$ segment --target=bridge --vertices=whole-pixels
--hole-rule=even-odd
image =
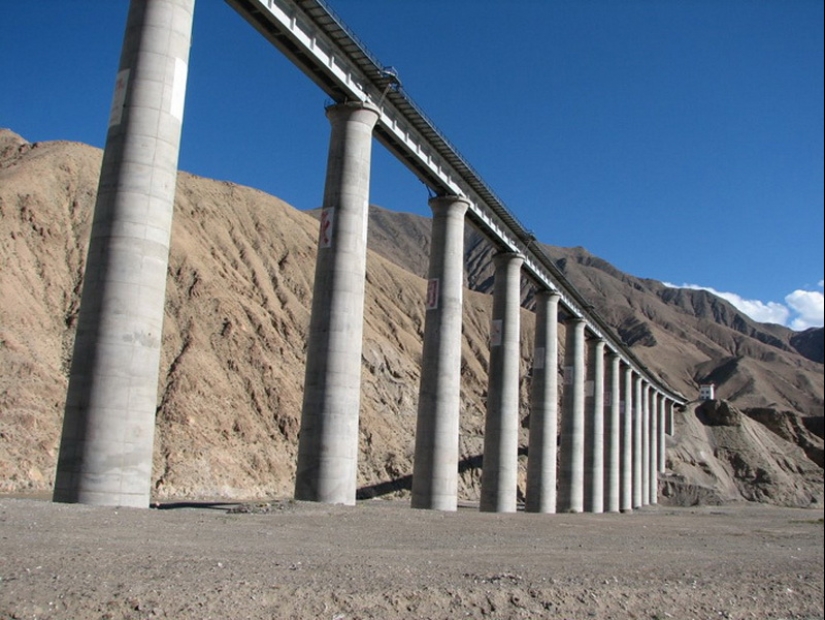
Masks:
[[[531,378],[531,415],[525,510],[537,512],[625,512],[657,501],[658,475],[665,470],[665,435],[672,430],[673,410],[686,400],[643,365],[546,256],[534,238],[402,89],[395,71],[381,64],[322,0],[226,0],[245,19],[307,75],[333,100],[326,110],[331,130],[308,343],[295,492],[296,499],[345,504],[355,503],[369,179],[373,136],[430,188],[433,226],[428,285],[411,504],[414,508],[456,510],[457,502],[464,224],[466,219],[497,247],[480,510],[513,513],[516,509],[519,404],[520,282],[523,273],[535,284],[537,322]],[[109,121],[72,360],[54,494],[55,501],[148,507],[166,274],[195,0],[132,0]],[[565,322],[564,366],[558,367],[558,324]]]

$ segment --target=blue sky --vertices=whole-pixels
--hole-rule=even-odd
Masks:
[[[522,222],[545,244],[583,247],[632,275],[715,291],[758,320],[781,323],[797,329],[823,324],[823,2],[819,0],[614,0],[506,2],[502,0],[331,0],[332,7],[377,58],[398,70],[404,88]],[[180,167],[194,173],[261,188],[304,210],[320,206],[329,133],[323,93],[222,1],[197,0]],[[103,146],[127,7],[127,1],[45,1],[0,3],[0,123],[31,141],[65,139]],[[370,201],[390,209],[428,215],[426,188],[376,143]]]

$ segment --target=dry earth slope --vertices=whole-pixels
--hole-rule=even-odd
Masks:
[[[169,270],[153,476],[157,498],[287,496],[291,494],[304,367],[303,361],[314,268],[317,221],[274,197],[249,188],[180,173]],[[822,498],[822,333],[805,334],[803,341],[784,328],[753,323],[719,300],[625,275],[582,250],[546,247],[548,253],[651,368],[661,368],[663,378],[686,395],[694,394],[699,380],[716,379],[733,423],[718,426],[715,416],[691,406],[676,417],[680,432],[670,440],[669,470],[662,488],[674,502],[713,502],[741,498],[804,506]],[[52,483],[70,352],[101,155],[100,150],[72,142],[29,143],[9,130],[0,130],[0,441],[0,491],[47,491]],[[360,437],[359,484],[362,496],[406,493],[410,483],[421,344],[429,220],[373,208],[368,263]],[[461,434],[461,497],[469,501],[478,498],[485,394],[491,248],[467,229],[467,286],[465,301]],[[523,310],[522,376],[527,377],[533,333],[533,312]],[[522,381],[523,448],[528,424],[527,379]]]

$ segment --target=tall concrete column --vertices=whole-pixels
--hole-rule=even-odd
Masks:
[[[490,359],[488,375],[488,391],[481,490],[480,509],[487,512],[516,512],[518,461],[520,341],[520,269],[524,259],[521,255],[513,253],[502,253],[495,256],[495,275],[493,313],[490,338]]]
[[[635,376],[633,390],[633,481],[632,508],[640,508],[643,504],[643,490],[642,465],[643,461],[642,446],[643,391],[642,388],[643,382],[640,376]]]
[[[331,132],[307,349],[306,368],[295,490],[295,499],[329,503],[354,504],[356,495],[361,363],[366,260],[366,246],[372,130],[378,118],[378,109],[370,104],[352,102],[330,106],[327,111]]]
[[[154,432],[166,280],[193,15],[195,0],[133,0],[129,9],[100,176],[70,374],[53,498],[57,502],[148,507],[150,496]]]
[[[660,474],[664,474],[666,470],[666,414],[668,400],[664,395],[660,395],[658,410],[658,447],[657,452],[658,458],[657,465],[657,469]]]
[[[634,427],[633,423],[634,401],[633,397],[634,385],[632,367],[624,366],[622,374],[621,433],[621,453],[620,466],[621,470],[620,481],[620,511],[625,512],[631,512],[633,507],[633,484],[634,474],[633,459]]]
[[[585,483],[584,512],[603,513],[604,497],[604,354],[605,342],[599,338],[593,338],[587,341],[587,353],[585,391],[585,460],[584,475]]]
[[[667,435],[672,436],[674,435],[674,423],[673,419],[674,413],[674,401],[668,399],[667,404],[665,416],[665,431]]]
[[[460,196],[442,196],[431,199],[429,203],[433,212],[432,239],[428,277],[429,279],[421,370],[411,502],[412,507],[452,511],[457,510],[457,483],[458,477],[462,328],[463,264],[464,217],[470,202]]]
[[[620,512],[620,417],[621,387],[620,356],[611,349],[608,354],[607,373],[605,399],[605,473],[604,477],[605,485],[605,503],[604,508],[606,512]]]
[[[641,461],[642,473],[642,491],[641,496],[642,506],[649,505],[650,487],[650,467],[649,469],[650,458],[650,384],[644,381],[642,391],[642,443],[641,447],[642,453]]]
[[[559,293],[543,290],[536,295],[536,327],[531,389],[531,404],[525,510],[529,512],[552,513],[556,511],[558,409],[558,312]]]
[[[649,467],[649,504],[657,504],[658,492],[658,455],[659,449],[658,440],[659,436],[658,425],[659,409],[658,405],[659,401],[659,394],[655,390],[651,390],[650,399],[650,427],[649,432],[650,436]]]
[[[566,326],[563,378],[564,382],[562,401],[561,435],[558,500],[558,511],[578,513],[584,510],[584,432],[585,416],[584,411],[585,389],[585,320],[575,317],[567,321]]]

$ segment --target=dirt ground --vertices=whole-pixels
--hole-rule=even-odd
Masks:
[[[0,498],[0,619],[304,619],[602,618],[692,619],[743,618],[823,618],[823,511],[748,504],[687,508],[652,506],[627,514],[584,515],[484,514],[467,505],[452,513],[412,510],[402,501],[372,500],[350,507],[280,501],[251,504],[168,504],[145,510],[54,504],[44,500]]]

